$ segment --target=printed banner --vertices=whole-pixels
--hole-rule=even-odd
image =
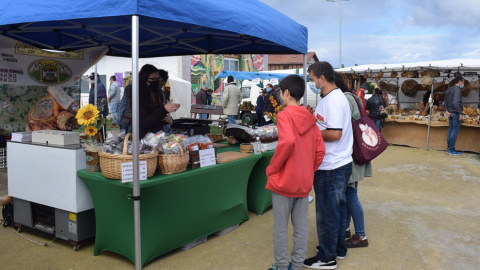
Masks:
[[[76,121],[74,116],[79,108],[80,98],[80,78],[90,67],[98,62],[107,52],[107,48],[103,46],[68,52],[58,52],[46,51],[0,35],[0,129],[8,130],[13,132],[43,130],[47,129],[70,130],[75,127]]]
[[[84,74],[88,69],[99,61],[107,52],[107,48],[104,46],[66,52],[57,52],[40,49],[4,36],[0,36],[0,51],[1,55],[0,62],[0,84],[13,84],[33,86],[70,86]]]

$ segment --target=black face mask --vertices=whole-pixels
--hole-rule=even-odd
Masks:
[[[154,81],[156,82],[148,82],[150,83],[150,87],[153,91],[157,91],[159,86],[159,81]]]

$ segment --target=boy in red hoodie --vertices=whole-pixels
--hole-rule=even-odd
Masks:
[[[325,154],[323,139],[319,130],[316,126],[316,118],[309,113],[305,107],[299,104],[305,90],[305,82],[299,75],[289,75],[280,82],[280,98],[285,109],[277,114],[277,121],[279,138],[277,147],[269,165],[266,170],[268,180],[266,188],[272,191],[272,198],[274,219],[273,232],[275,266],[272,270],[302,269],[306,253],[308,234],[308,197],[313,185],[314,173],[320,165]],[[288,248],[288,225],[290,214],[294,230],[293,237],[294,244],[291,256],[292,262],[289,267]]]

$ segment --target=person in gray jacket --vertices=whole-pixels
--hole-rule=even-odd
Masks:
[[[197,94],[196,95],[196,104],[199,105],[207,105],[208,94],[207,93],[207,88],[205,85],[202,89],[198,90]],[[199,116],[200,119],[207,119],[207,114],[200,113]]]
[[[238,107],[241,102],[242,98],[242,95],[240,90],[235,84],[233,76],[228,76],[227,80],[228,84],[225,88],[223,92],[223,100],[224,114],[229,116],[228,117],[229,123],[233,124],[237,124],[235,119],[238,112]]]
[[[111,75],[110,80],[110,88],[109,88],[107,101],[110,106],[110,111],[113,115],[113,119],[112,124],[109,128],[113,128],[120,124],[119,114],[118,109],[119,104],[121,100],[121,90],[119,85],[116,81],[116,77]]]
[[[449,120],[449,127],[447,135],[447,155],[461,155],[461,152],[455,151],[455,145],[457,137],[463,117],[463,106],[461,98],[461,90],[464,86],[465,81],[463,77],[457,76],[454,80],[455,84],[447,89],[445,96],[444,107],[445,113]]]

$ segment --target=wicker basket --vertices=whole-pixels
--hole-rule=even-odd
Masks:
[[[126,135],[124,142],[123,153],[121,154],[112,154],[103,152],[99,152],[100,160],[100,166],[102,174],[107,178],[117,180],[122,179],[122,163],[127,162],[133,162],[133,155],[127,155],[127,150],[128,140],[131,135],[130,133]],[[158,152],[154,151],[156,152],[148,154],[143,154],[139,155],[139,160],[142,161],[147,160],[147,177],[153,176],[157,167],[157,160]]]
[[[240,144],[240,150],[238,150],[242,153],[253,153],[253,145],[250,143],[244,143]]]
[[[206,134],[212,142],[220,141],[223,140],[223,135],[221,134]]]
[[[173,174],[182,172],[186,170],[189,160],[189,152],[182,149],[181,145],[179,144],[180,154],[158,154],[158,171],[162,174]],[[174,142],[178,144],[178,142],[174,140],[166,140]]]

